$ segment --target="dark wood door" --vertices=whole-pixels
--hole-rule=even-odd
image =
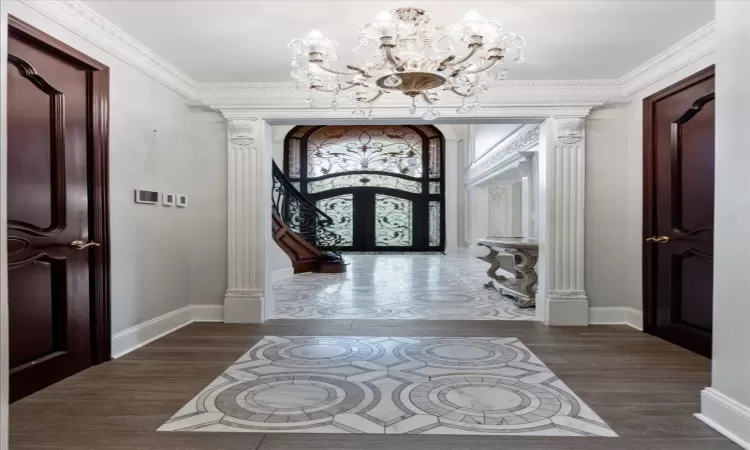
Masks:
[[[102,79],[95,80],[93,74],[99,71],[69,53],[23,23],[12,21],[8,45],[8,199],[8,265],[10,400],[14,401],[108,358],[108,340],[102,342],[102,335],[109,330],[106,308],[106,280],[101,279],[106,270],[106,210],[101,203],[106,193],[106,162],[103,158],[102,110],[95,111],[94,100],[101,100]]]
[[[644,100],[645,162],[644,183],[644,297],[645,331],[703,355],[711,356],[712,317],[714,184],[714,69],[711,67]]]

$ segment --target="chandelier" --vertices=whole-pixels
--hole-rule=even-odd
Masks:
[[[312,90],[332,93],[331,109],[337,110],[342,95],[357,104],[352,116],[356,118],[374,118],[372,104],[387,95],[399,92],[411,98],[410,114],[416,114],[420,106],[426,109],[421,118],[432,121],[440,116],[436,108],[441,93],[448,92],[463,99],[456,111],[460,114],[466,114],[480,106],[479,96],[492,89],[495,83],[506,78],[508,73],[505,63],[506,55],[513,53],[517,63],[523,62],[524,38],[504,30],[499,22],[481,18],[475,11],[469,11],[460,22],[440,28],[429,25],[430,17],[426,11],[418,8],[405,7],[377,14],[376,20],[361,27],[355,52],[360,53],[373,44],[377,47],[371,61],[360,66],[348,65],[344,71],[331,66],[337,59],[338,43],[325,37],[315,29],[305,37],[291,41],[288,46],[293,52],[292,75],[296,89],[308,89],[307,107],[313,107]],[[457,57],[456,50],[463,50],[464,54]],[[362,109],[367,105],[368,111]]]

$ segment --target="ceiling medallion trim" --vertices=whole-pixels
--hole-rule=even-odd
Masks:
[[[262,110],[279,117],[277,107],[296,113],[304,108],[304,93],[292,92],[289,87],[294,83],[282,82],[221,82],[199,83],[78,0],[19,0],[22,4],[40,13],[173,90],[184,97],[216,108],[247,109]],[[699,59],[714,52],[716,47],[715,22],[712,21],[619,79],[585,80],[505,80],[483,100],[484,106],[471,115],[477,117],[498,115],[498,108],[512,112],[524,107],[530,112],[555,115],[559,105],[580,110],[600,105],[607,101],[623,99]],[[313,109],[311,114],[299,113],[299,117],[321,117],[319,109]],[[547,98],[547,107],[541,106],[541,97]]]

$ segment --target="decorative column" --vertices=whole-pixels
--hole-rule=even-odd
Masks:
[[[588,325],[588,300],[584,285],[584,207],[585,167],[585,122],[583,117],[553,117],[547,120],[540,150],[540,210],[544,215],[540,228],[541,276],[539,290],[546,300],[538,310],[538,317],[549,325]]]
[[[262,323],[273,312],[270,272],[266,270],[266,244],[271,241],[271,149],[268,125],[257,117],[232,117],[225,114],[228,120],[228,256],[228,286],[224,300],[224,321],[236,323]]]
[[[446,234],[445,251],[448,253],[454,253],[458,251],[458,220],[462,220],[458,214],[458,199],[459,193],[458,172],[463,169],[458,166],[458,139],[446,139],[444,155],[445,175],[444,185],[445,187],[445,220]]]

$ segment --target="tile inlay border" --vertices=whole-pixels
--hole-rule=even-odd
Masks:
[[[460,337],[288,337],[266,336],[161,426],[158,431],[203,431],[398,434],[471,434],[561,436],[618,436],[611,428],[516,338]]]

